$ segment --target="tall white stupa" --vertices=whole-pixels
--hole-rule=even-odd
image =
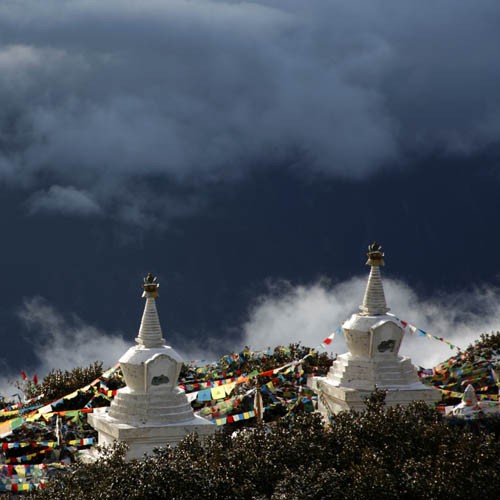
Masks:
[[[140,458],[154,449],[168,444],[175,445],[188,433],[197,432],[201,438],[214,432],[216,425],[194,414],[184,392],[176,386],[183,360],[173,348],[165,344],[155,303],[159,285],[156,278],[150,273],[144,280],[144,297],[146,301],[138,336],[135,340],[137,344],[129,349],[119,360],[126,386],[119,390],[107,413],[99,413],[89,414],[88,421],[98,432],[100,445],[110,444],[114,441],[125,441],[129,447],[127,458]]]
[[[319,394],[319,408],[324,414],[337,412],[348,409],[363,410],[366,398],[377,388],[387,391],[386,404],[390,406],[398,404],[405,405],[416,400],[422,400],[430,404],[440,400],[440,392],[421,383],[415,368],[408,357],[403,357],[398,354],[404,332],[399,321],[388,313],[380,270],[384,263],[384,254],[381,246],[374,242],[369,248],[367,264],[371,269],[360,311],[343,323],[342,328],[349,352],[337,357],[326,377],[315,378],[315,387]]]

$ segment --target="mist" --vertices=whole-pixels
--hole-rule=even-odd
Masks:
[[[367,278],[358,277],[334,285],[325,280],[307,285],[293,285],[288,282],[274,282],[269,285],[269,292],[257,299],[250,311],[249,318],[243,327],[245,343],[257,350],[298,341],[307,346],[320,348],[320,343],[354,313],[358,312],[357,306],[362,303]],[[450,293],[436,293],[432,296],[422,298],[404,282],[390,279],[383,279],[387,303],[394,315],[431,334],[442,338],[463,349],[479,338],[480,334],[499,330],[500,320],[500,291],[490,286],[477,287],[471,291]],[[406,329],[399,354],[410,357],[414,364],[429,368],[457,353],[444,343],[436,340],[417,336]],[[341,334],[336,336],[326,351],[340,355],[348,350]]]
[[[269,281],[267,293],[257,298],[249,305],[248,318],[241,326],[239,336],[221,339],[215,332],[195,341],[176,336],[174,345],[164,331],[165,342],[174,347],[186,361],[202,365],[217,360],[220,355],[230,352],[238,352],[246,345],[256,351],[296,342],[322,350],[320,343],[356,311],[362,301],[367,277],[356,277],[337,284],[325,279],[304,285],[294,285],[286,281]],[[31,366],[19,366],[17,373],[4,373],[0,381],[1,394],[8,395],[18,392],[12,382],[20,379],[20,370],[24,369],[31,378],[36,372],[40,380],[53,369],[69,370],[78,366],[86,366],[96,361],[102,361],[105,369],[115,364],[134,343],[135,335],[125,339],[123,334],[106,332],[88,323],[76,314],[64,314],[42,297],[25,298],[18,312],[18,316],[31,340],[37,363]],[[500,323],[500,290],[491,286],[476,287],[471,291],[438,293],[423,299],[409,286],[402,281],[385,278],[384,285],[387,303],[396,316],[463,349],[476,340],[480,334],[497,331]],[[410,357],[415,365],[431,368],[456,353],[446,343],[413,334],[407,328],[399,354]],[[341,333],[335,337],[327,352],[338,354],[348,351]]]
[[[132,342],[127,342],[119,333],[113,334],[107,333],[94,326],[87,324],[78,316],[74,314],[63,314],[47,301],[41,297],[33,297],[25,299],[17,314],[23,326],[25,335],[29,336],[31,348],[35,355],[37,361],[31,366],[18,365],[18,372],[4,373],[0,379],[0,394],[7,395],[19,392],[12,382],[21,381],[20,372],[23,369],[31,380],[36,373],[40,381],[52,370],[71,370],[76,367],[84,367],[96,361],[102,361],[104,370],[114,365],[130,346]]]

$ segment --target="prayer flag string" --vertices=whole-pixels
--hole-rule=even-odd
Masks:
[[[421,337],[428,337],[426,338],[437,340],[448,345],[452,349],[457,349],[460,353],[461,349],[457,346],[446,340],[442,337],[439,337],[431,334],[391,314],[389,315],[399,322],[404,329],[409,329],[411,332],[416,334]]]

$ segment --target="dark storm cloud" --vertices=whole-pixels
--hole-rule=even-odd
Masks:
[[[49,1],[30,0],[0,3],[0,177],[36,190],[31,210],[58,210],[66,205],[73,213],[100,214],[114,206],[120,216],[140,220],[142,207],[130,203],[130,185],[137,176],[160,176],[186,184],[241,177],[249,167],[283,164],[334,175],[360,177],[416,151],[422,153],[437,150],[455,154],[474,153],[500,137],[500,61],[498,57],[500,5],[496,1],[374,2],[269,0],[256,2],[163,0]]]

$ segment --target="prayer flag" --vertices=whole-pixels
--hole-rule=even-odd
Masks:
[[[216,386],[218,387],[213,387],[211,390],[211,399],[216,400],[225,398],[226,394],[224,386]]]
[[[26,467],[17,465],[16,466],[15,464],[14,469],[19,476],[21,477],[25,477],[26,475]]]
[[[198,398],[197,396],[198,401],[202,402],[207,401],[211,401],[212,399],[211,393],[211,389],[206,389],[198,392]]]
[[[194,392],[192,393],[186,394],[188,401],[191,402],[196,399],[199,393],[198,392]]]
[[[336,334],[340,334],[342,331],[341,327],[339,327],[334,331],[336,332],[331,333],[327,338],[322,341],[321,345],[324,349],[328,344],[329,346],[332,342]]]
[[[224,387],[225,395],[229,396],[234,388],[236,384],[235,382],[231,382],[233,383],[226,384]]]

